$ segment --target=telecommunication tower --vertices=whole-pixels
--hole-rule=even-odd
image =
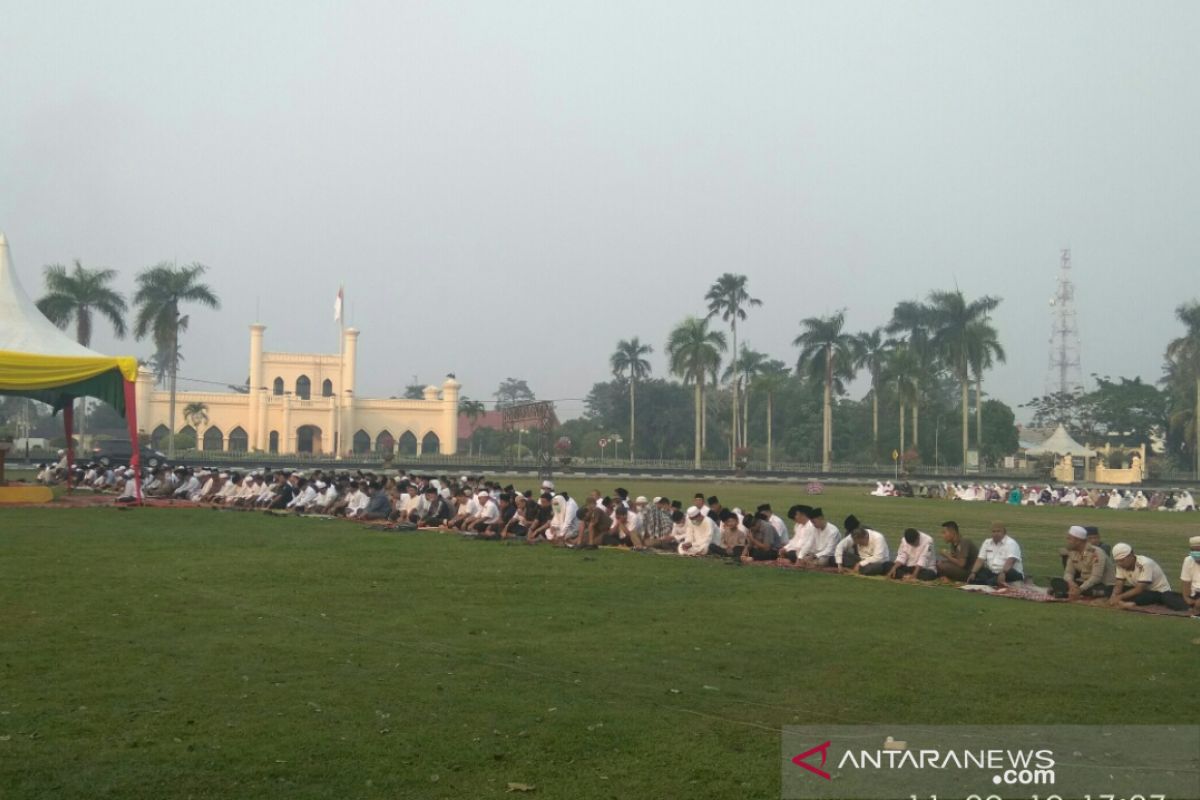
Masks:
[[[1062,250],[1056,291],[1050,302],[1054,314],[1054,318],[1050,340],[1049,366],[1047,374],[1046,394],[1082,392],[1083,388],[1079,338],[1074,301],[1074,287],[1071,278],[1071,252],[1069,248]]]

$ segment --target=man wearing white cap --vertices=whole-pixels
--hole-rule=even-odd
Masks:
[[[1189,553],[1183,562],[1181,574],[1181,594],[1195,616],[1200,620],[1200,536],[1192,536],[1189,540]]]
[[[701,556],[707,554],[710,545],[717,536],[717,524],[698,506],[692,505],[687,509],[684,527],[684,536],[677,549],[678,554],[688,556]]]
[[[1103,549],[1087,542],[1088,532],[1086,528],[1076,525],[1069,528],[1067,536],[1067,551],[1063,577],[1051,579],[1051,593],[1056,597],[1074,600],[1084,597],[1111,597],[1115,580],[1115,566]]]
[[[1113,546],[1112,554],[1116,566],[1115,585],[1110,602],[1128,607],[1162,604],[1176,611],[1188,610],[1188,605],[1179,593],[1171,591],[1169,582],[1160,566],[1152,559],[1147,556],[1135,554],[1132,547],[1126,543],[1119,543]]]

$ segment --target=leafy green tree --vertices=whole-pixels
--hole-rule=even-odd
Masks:
[[[981,402],[981,422],[986,435],[982,438],[983,444],[980,455],[982,460],[990,464],[997,464],[1004,456],[1014,454],[1019,446],[1016,429],[1014,412],[1010,407],[998,400],[991,399]]]
[[[1098,387],[1087,396],[1092,415],[1099,433],[1114,443],[1123,446],[1136,447],[1144,444],[1149,446],[1153,437],[1167,428],[1168,418],[1168,394],[1152,385],[1143,383],[1139,376],[1131,380],[1123,377],[1113,380],[1106,376],[1093,375]]]
[[[139,340],[151,335],[158,353],[164,354],[169,372],[169,416],[168,457],[175,455],[175,415],[180,333],[187,330],[189,317],[179,314],[183,303],[195,303],[214,309],[220,309],[220,302],[209,286],[199,281],[208,268],[199,263],[177,268],[164,262],[141,272],[137,277],[137,290],[133,301],[138,310],[133,333]]]
[[[620,379],[624,376],[628,376],[629,390],[629,455],[631,461],[635,459],[636,436],[636,387],[639,381],[645,380],[651,372],[651,366],[643,356],[650,354],[653,350],[651,345],[641,343],[637,336],[629,340],[620,340],[615,351],[610,358],[610,363],[614,376]]]
[[[746,309],[753,307],[762,307],[762,301],[749,295],[747,289],[748,278],[744,275],[724,273],[712,284],[705,298],[708,303],[708,319],[718,316],[730,324],[732,352],[732,362],[730,373],[733,378],[732,389],[731,434],[731,464],[739,441],[739,384],[742,374],[738,367],[738,353],[737,322],[748,319]]]
[[[495,407],[499,409],[536,400],[535,396],[525,380],[510,377],[502,381],[494,395],[496,399]]]
[[[666,348],[668,354],[670,371],[695,387],[695,423],[694,456],[695,468],[700,469],[703,446],[702,430],[704,410],[704,388],[707,377],[717,372],[721,362],[721,354],[726,350],[726,340],[723,333],[709,329],[708,320],[689,317],[674,328],[669,335]]]
[[[835,389],[839,395],[844,393],[843,381],[853,380],[856,360],[855,338],[844,330],[845,314],[844,310],[828,316],[807,318],[801,321],[802,332],[793,340],[793,345],[801,348],[796,367],[798,373],[805,373],[824,382],[822,468],[825,472],[830,471],[832,458],[832,400]]]

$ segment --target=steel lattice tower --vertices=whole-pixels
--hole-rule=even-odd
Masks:
[[[1054,313],[1049,352],[1049,364],[1046,383],[1046,394],[1082,392],[1083,388],[1082,373],[1080,359],[1080,345],[1074,303],[1074,287],[1071,278],[1071,252],[1069,248],[1062,250],[1056,291],[1050,303]]]

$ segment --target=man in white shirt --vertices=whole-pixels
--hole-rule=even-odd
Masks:
[[[799,548],[796,552],[797,563],[815,567],[835,567],[835,556],[837,548],[842,540],[842,534],[838,527],[826,520],[820,507],[810,510],[812,516]],[[844,529],[850,531],[859,528],[859,520],[853,514],[844,519]]]
[[[888,577],[909,580],[931,581],[937,578],[933,537],[914,528],[907,528],[899,545],[895,561],[888,573]]]
[[[1006,526],[1000,522],[993,522],[991,529],[991,536],[981,545],[977,559],[968,576],[967,583],[993,586],[999,588],[1005,588],[1011,583],[1021,584],[1024,579],[1021,551],[1018,543],[1007,534]]]
[[[885,575],[891,566],[890,549],[883,534],[875,530],[864,528],[860,524],[853,529],[850,534],[841,540],[835,549],[834,559],[840,572],[851,572],[863,575]]]
[[[1186,611],[1190,607],[1181,594],[1171,591],[1169,581],[1160,566],[1152,559],[1147,556],[1136,554],[1131,546],[1124,542],[1113,545],[1112,555],[1116,568],[1116,583],[1110,599],[1110,604],[1130,607],[1160,604],[1177,611]]]
[[[791,507],[788,512],[788,516],[793,520],[793,531],[791,536],[783,547],[779,549],[778,557],[795,563],[798,558],[797,554],[811,535],[811,515],[813,510],[810,506],[799,504]],[[759,506],[758,516],[770,524],[770,520],[773,515],[768,506]],[[780,532],[771,524],[777,538]],[[786,529],[782,538],[786,538]]]
[[[1200,536],[1194,536],[1189,539],[1189,554],[1184,560],[1181,572],[1181,595],[1192,611],[1194,616],[1200,617]]]
[[[693,505],[687,509],[683,538],[678,547],[678,554],[688,556],[702,556],[708,553],[709,547],[717,535],[717,524],[701,511],[700,507]]]

